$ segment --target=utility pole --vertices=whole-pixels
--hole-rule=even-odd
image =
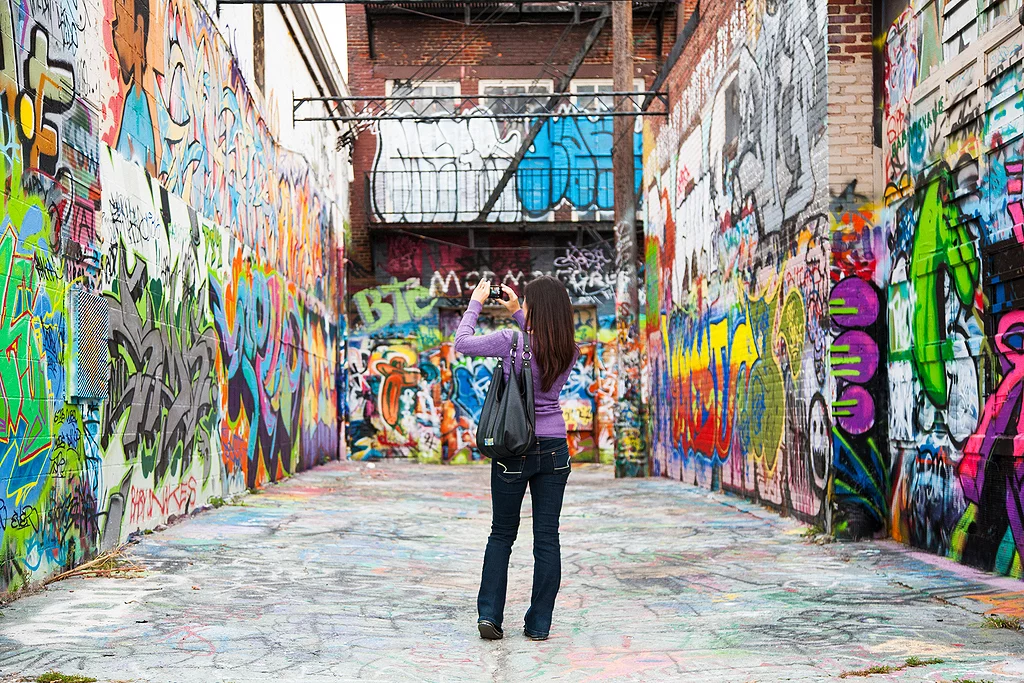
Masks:
[[[634,137],[635,117],[616,117],[614,121],[613,176],[616,259],[616,317],[618,352],[617,402],[615,411],[616,477],[637,477],[647,475],[647,458],[641,418],[642,405],[640,388],[641,362],[637,260]],[[618,92],[632,92],[634,79],[633,55],[632,2],[627,0],[612,1],[613,45],[613,89]],[[628,98],[618,97],[615,103],[617,111],[628,111],[634,106]]]

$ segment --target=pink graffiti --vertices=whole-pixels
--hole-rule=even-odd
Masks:
[[[1024,386],[1024,309],[1005,314],[999,321],[995,344],[1000,354],[1004,378],[995,391],[986,401],[979,426],[966,444],[963,457],[956,469],[965,497],[970,502],[980,506],[986,476],[1006,476],[1006,506],[1010,524],[1018,551],[1024,550],[1024,521],[1018,504],[1024,479],[1024,412],[1020,411]],[[1006,472],[1002,467],[994,472],[988,472],[987,461],[995,453],[997,444],[1005,444],[1012,441],[1012,464]]]
[[[1013,230],[1018,243],[1024,245],[1024,203],[1020,197],[1024,192],[1024,162],[1019,161],[1005,163],[1005,169],[1008,176],[1007,185],[1007,195],[1016,196],[1015,200],[1008,203],[1007,209],[1013,221]]]

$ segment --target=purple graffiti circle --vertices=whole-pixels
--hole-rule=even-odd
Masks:
[[[857,277],[850,277],[840,282],[833,288],[830,298],[830,308],[833,312],[832,317],[833,322],[845,328],[866,327],[876,322],[880,309],[878,296],[871,284]]]
[[[833,409],[837,424],[851,435],[858,435],[863,434],[870,430],[874,423],[875,404],[871,395],[864,387],[857,385],[849,385],[840,395]]]
[[[862,384],[873,378],[877,370],[879,360],[879,356],[877,344],[868,333],[858,330],[852,330],[841,335],[834,341],[831,352],[833,372],[839,380],[858,384]]]

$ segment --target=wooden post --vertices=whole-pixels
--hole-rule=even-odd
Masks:
[[[636,121],[635,117],[616,117],[614,121],[613,176],[616,255],[616,315],[618,350],[617,400],[615,413],[616,477],[647,476],[647,455],[643,437],[640,383],[641,367],[636,230],[636,207],[634,131]],[[620,92],[634,91],[632,2],[619,0],[612,2],[613,42],[613,90]],[[617,96],[615,104],[617,111],[629,111],[635,107],[629,98]]]

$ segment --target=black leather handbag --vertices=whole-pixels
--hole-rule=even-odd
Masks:
[[[507,381],[504,376],[503,359],[499,358],[482,410],[476,436],[478,449],[484,456],[494,459],[517,457],[524,455],[533,444],[535,433],[535,412],[533,379],[530,363],[532,356],[525,335],[521,369],[517,374],[516,360],[519,332],[514,330],[510,355],[510,372]]]

